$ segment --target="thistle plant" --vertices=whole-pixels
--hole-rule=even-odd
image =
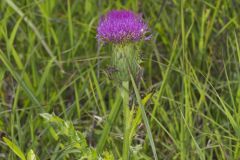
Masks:
[[[108,43],[112,45],[112,66],[115,70],[111,74],[112,79],[117,82],[122,99],[124,120],[124,129],[123,152],[123,159],[129,159],[129,149],[131,141],[130,133],[131,125],[131,121],[132,117],[129,108],[129,82],[132,77],[136,79],[141,71],[138,44],[137,42],[147,39],[146,35],[148,32],[148,26],[143,20],[141,16],[131,11],[121,10],[113,10],[108,13],[100,19],[99,25],[97,29],[97,36],[98,40],[104,43]],[[104,128],[103,132],[97,147],[99,155],[102,151],[105,143],[107,139],[107,135],[109,134],[111,126],[110,124],[112,124],[116,118],[120,109],[114,107],[110,114],[109,119],[111,123],[107,123]]]
[[[122,10],[118,11],[114,10],[115,11],[110,11],[107,15],[101,18],[99,25],[97,29],[97,39],[106,43],[110,43],[113,45],[112,64],[115,70],[113,75],[114,80],[122,82],[123,81],[130,81],[130,76],[129,71],[135,78],[140,70],[140,62],[139,55],[137,47],[134,42],[138,42],[146,38],[146,34],[148,31],[148,26],[143,20],[141,16],[134,13],[130,11]]]

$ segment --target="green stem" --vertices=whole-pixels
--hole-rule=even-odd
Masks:
[[[97,153],[100,155],[102,152],[105,144],[109,135],[109,133],[114,122],[116,120],[119,113],[120,107],[121,107],[120,103],[121,101],[121,97],[119,96],[117,96],[117,98],[114,106],[113,106],[108,119],[107,122],[104,127],[102,134],[99,141],[97,145]]]
[[[130,126],[131,120],[129,106],[129,82],[127,81],[123,81],[122,84],[122,86],[120,90],[121,91],[121,95],[123,100],[123,108],[124,124],[124,132],[123,149],[123,160],[128,160],[129,158],[130,139]]]

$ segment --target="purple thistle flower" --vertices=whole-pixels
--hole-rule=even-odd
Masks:
[[[100,22],[97,29],[97,38],[102,41],[107,42],[111,42],[116,44],[130,42],[135,42],[145,38],[145,34],[148,32],[148,28],[147,24],[145,24],[141,16],[134,13],[135,12],[124,10],[115,10],[111,11],[101,18]]]

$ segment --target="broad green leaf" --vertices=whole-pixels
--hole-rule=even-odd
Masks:
[[[65,122],[60,118],[57,116],[47,113],[41,113],[40,116],[44,118],[46,120],[50,122],[59,123],[57,124],[62,123]]]
[[[37,160],[36,156],[33,150],[32,149],[28,151],[30,152],[27,153],[27,160]]]

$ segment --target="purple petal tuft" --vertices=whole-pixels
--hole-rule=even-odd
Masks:
[[[113,10],[108,13],[100,19],[99,25],[97,29],[97,38],[102,41],[106,42],[119,43],[133,42],[138,41],[145,38],[145,34],[148,32],[148,28],[147,24],[145,24],[141,16],[136,14],[135,13],[131,11],[121,10]]]

